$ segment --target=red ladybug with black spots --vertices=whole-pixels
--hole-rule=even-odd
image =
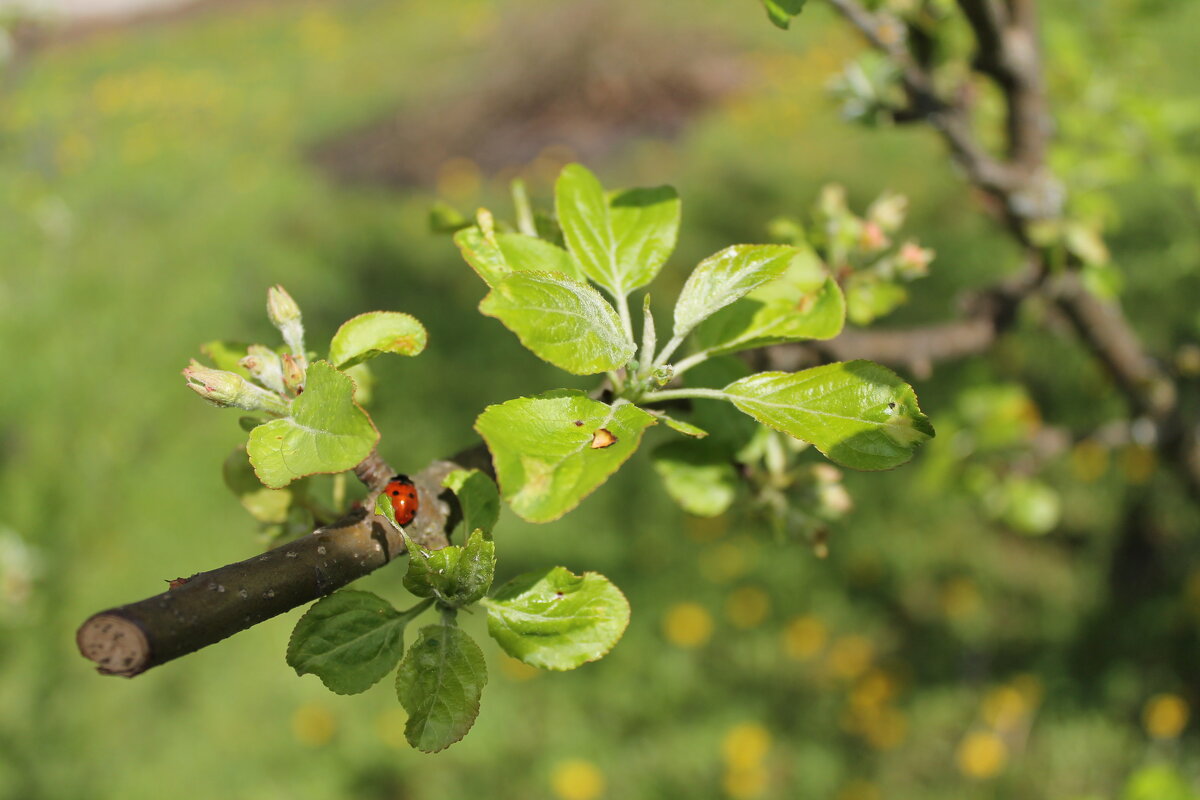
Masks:
[[[384,490],[391,502],[397,523],[402,526],[410,524],[415,517],[419,509],[419,498],[415,485],[407,475],[399,474],[391,479]]]

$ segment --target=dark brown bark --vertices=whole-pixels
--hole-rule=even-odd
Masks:
[[[95,662],[100,673],[130,677],[221,640],[233,634],[330,593],[392,561],[407,550],[402,536],[389,522],[363,508],[341,521],[257,556],[176,582],[163,594],[94,614],[76,632],[80,653]],[[459,463],[439,460],[413,477],[420,496],[420,513],[406,529],[407,534],[432,549],[443,547],[460,516],[451,506],[452,496],[442,492],[441,482]],[[375,452],[354,470],[374,496],[394,472]],[[463,461],[480,467],[479,447],[460,453]]]

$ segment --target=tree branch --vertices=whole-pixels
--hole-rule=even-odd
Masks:
[[[913,58],[904,43],[899,22],[884,12],[872,13],[857,0],[829,0],[830,4],[896,65],[913,103],[912,116],[925,119],[941,135],[972,184],[1002,202],[1008,231],[1024,248],[1031,264],[1032,282],[1015,297],[1016,303],[1033,294],[1042,294],[1059,309],[1129,403],[1131,413],[1154,422],[1157,448],[1193,495],[1200,501],[1200,433],[1179,409],[1177,386],[1147,353],[1118,304],[1106,302],[1086,291],[1074,270],[1050,280],[1046,252],[1031,240],[1029,222],[1060,217],[1064,197],[1060,184],[1045,163],[1052,122],[1047,109],[1038,32],[1036,0],[957,0],[977,39],[973,68],[992,79],[1002,90],[1006,103],[1007,160],[1001,162],[985,152],[971,129],[969,109],[961,98],[948,104],[935,95],[933,75]],[[960,322],[914,330],[851,334],[808,347],[837,358],[867,358],[927,371],[933,362],[984,351],[1003,327],[986,307]],[[781,351],[775,358],[784,359],[789,351]],[[1010,320],[1016,305],[1006,310]]]
[[[375,497],[395,471],[374,452],[354,470],[369,490],[368,503],[341,521],[262,554],[175,582],[162,594],[93,615],[79,628],[76,638],[81,654],[95,662],[100,673],[133,677],[153,667],[222,640],[231,635],[332,592],[386,564],[407,551],[401,534],[385,519],[371,513]],[[449,533],[461,517],[451,494],[442,490],[442,481],[453,469],[474,467],[492,471],[483,445],[462,452],[451,461],[436,461],[413,477],[421,501],[416,520],[404,530],[413,538],[433,550],[447,545]]]

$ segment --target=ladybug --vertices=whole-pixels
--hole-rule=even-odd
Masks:
[[[388,483],[384,491],[391,501],[396,521],[399,525],[404,526],[412,522],[419,509],[419,500],[418,493],[413,482],[407,475],[400,474],[393,477]]]

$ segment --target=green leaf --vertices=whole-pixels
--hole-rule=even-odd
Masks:
[[[410,744],[420,750],[431,753],[439,751],[460,740],[471,728],[478,714],[481,692],[487,681],[487,672],[483,654],[473,639],[457,627],[445,625],[432,625],[421,629],[418,639],[410,648],[399,668],[396,682],[397,696],[408,714],[405,734]]]
[[[588,285],[551,273],[519,272],[498,282],[478,307],[483,314],[497,318],[518,336],[524,346],[540,358],[573,374],[585,375],[614,370],[625,364],[633,355],[635,347],[622,331],[617,314],[599,293]]]
[[[252,379],[251,373],[239,364],[241,359],[247,356],[249,345],[244,343],[219,340],[214,340],[201,345],[199,351],[218,369],[234,372],[247,379]]]
[[[675,337],[682,338],[701,322],[722,308],[733,303],[757,287],[780,276],[801,252],[798,248],[785,245],[737,245],[725,249],[701,262],[688,278],[678,298],[674,313]]]
[[[227,457],[222,467],[223,477],[226,484],[238,497],[240,503],[258,522],[271,523],[282,523],[286,521],[293,497],[292,486],[287,489],[271,489],[264,487],[255,474],[248,458],[245,446],[240,444]]]
[[[563,390],[534,397],[519,398],[488,407],[476,420],[475,429],[485,440],[493,457],[502,496],[522,519],[537,522],[551,521],[565,514],[602,483],[636,450],[646,427],[655,423],[652,414],[629,404],[611,407],[575,391]]]
[[[906,288],[891,280],[886,280],[869,273],[854,273],[847,281],[845,290],[846,298],[847,316],[855,325],[866,325],[896,309],[907,300],[908,294]]]
[[[859,470],[876,470],[893,468],[908,461],[919,444],[934,435],[933,428],[918,406],[915,392],[891,370],[871,362],[860,360],[826,365],[795,373],[767,372],[748,376],[725,387],[724,391],[739,409],[764,424],[812,444],[837,463]]]
[[[443,481],[443,485],[453,491],[458,500],[463,516],[464,527],[468,531],[481,530],[485,536],[490,536],[498,520],[500,509],[500,500],[497,486],[492,479],[477,469],[461,470],[452,471]]]
[[[452,234],[472,224],[462,213],[452,206],[442,201],[436,201],[431,207],[429,213],[429,221],[430,231],[434,233]]]
[[[398,529],[401,527],[397,521],[395,515],[395,510],[389,497],[386,492],[382,492],[376,497],[375,504],[374,513],[385,517]]]
[[[680,201],[674,189],[666,186],[628,190],[607,195],[598,179],[582,165],[570,164],[563,169],[556,184],[556,211],[568,248],[584,274],[616,297],[622,297],[652,281],[675,247],[680,217]]]
[[[479,530],[474,530],[463,546],[449,546],[436,550],[428,550],[410,539],[406,539],[410,555],[409,566],[403,582],[406,589],[418,597],[433,597],[446,604],[458,608],[477,602],[489,589],[494,578],[495,558],[495,543]]]
[[[669,495],[688,513],[703,517],[715,517],[725,512],[736,498],[737,476],[728,454],[723,448],[703,442],[676,440],[664,444],[655,449],[651,456],[654,467],[660,476]]]
[[[654,410],[649,411],[659,420],[672,430],[687,436],[700,439],[708,436],[708,432],[697,426],[687,422],[676,419],[660,411]]]
[[[316,674],[329,689],[338,694],[355,694],[366,690],[395,667],[403,652],[403,631],[410,618],[397,611],[383,599],[369,592],[343,589],[316,602],[295,625],[287,650],[287,662],[299,675]]]
[[[762,0],[763,4],[772,23],[778,27],[785,30],[789,27],[790,19],[800,13],[805,4],[806,0]]]
[[[716,353],[724,353],[796,340],[833,338],[842,331],[846,314],[845,300],[836,281],[824,276],[824,269],[818,266],[819,272],[815,284],[809,275],[798,274],[794,264],[781,279],[763,285],[738,302],[714,314],[696,329],[695,339],[697,348]]]
[[[414,356],[423,351],[426,345],[427,335],[425,328],[417,319],[408,314],[400,312],[375,311],[361,314],[343,323],[331,340],[329,360],[340,370],[366,361],[385,353]]]
[[[351,469],[369,455],[380,436],[368,415],[353,401],[353,381],[324,361],[317,361],[308,367],[304,392],[291,403],[291,416],[273,420],[251,430],[247,447],[253,469],[263,484],[271,488],[281,488],[297,478],[312,474],[341,472]]]
[[[508,654],[532,666],[553,670],[568,670],[601,658],[608,653],[624,633],[630,619],[630,606],[624,595],[604,576],[590,571],[578,577],[562,567],[555,567],[547,571],[530,573],[518,577],[501,587],[495,595],[483,602],[488,614],[488,632]]]
[[[371,402],[376,381],[369,364],[363,362],[342,371],[354,381],[354,400],[361,406],[368,406]]]
[[[517,271],[555,272],[580,281],[586,280],[566,250],[542,239],[518,233],[487,234],[477,226],[471,226],[460,231],[455,235],[454,240],[464,258],[489,287],[493,287],[506,277]]]

